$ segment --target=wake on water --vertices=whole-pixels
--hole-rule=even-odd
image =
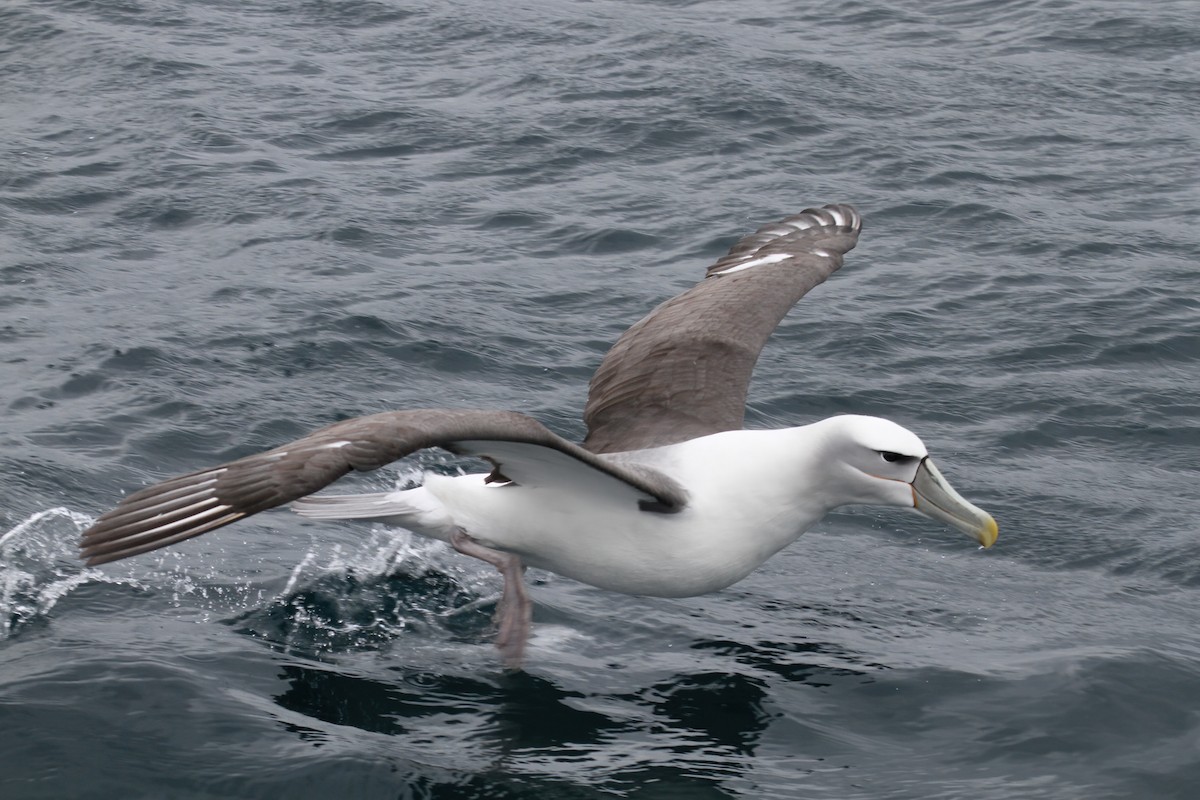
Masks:
[[[495,598],[495,580],[488,569],[461,562],[441,543],[378,524],[370,526],[355,546],[324,545],[314,539],[295,565],[239,577],[229,564],[210,557],[190,561],[185,555],[165,550],[156,561],[139,559],[115,567],[87,568],[79,562],[76,549],[80,533],[94,522],[94,517],[59,506],[34,513],[0,535],[0,642],[50,619],[57,603],[82,587],[99,584],[124,587],[142,593],[150,614],[155,604],[199,612],[202,619],[216,618],[256,638],[315,656],[348,648],[376,648],[414,627],[477,638],[486,631],[488,606]],[[415,470],[398,475],[397,487],[412,486]]]
[[[100,572],[80,568],[74,553],[78,534],[93,522],[93,518],[64,507],[55,507],[34,513],[0,536],[0,640],[7,639],[22,629],[46,617],[54,606],[71,591],[91,580],[105,578]]]

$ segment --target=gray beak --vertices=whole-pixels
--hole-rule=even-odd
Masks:
[[[915,509],[924,515],[964,531],[973,537],[985,548],[992,547],[998,536],[998,525],[992,516],[966,500],[951,487],[930,459],[926,457],[921,462],[911,484]]]

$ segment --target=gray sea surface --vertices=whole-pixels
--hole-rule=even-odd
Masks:
[[[1200,26],[1195,0],[666,1],[8,0],[0,11],[0,798],[32,798],[972,798],[1195,798],[1200,790]],[[692,284],[743,233],[825,201],[854,203],[866,220],[859,248],[782,323],[758,364],[747,415],[751,427],[797,425],[842,412],[885,415],[919,432],[956,488],[997,517],[1002,535],[992,551],[913,513],[867,508],[838,512],[737,586],[699,599],[620,597],[545,573],[532,573],[536,632],[524,672],[505,674],[488,638],[498,578],[488,567],[396,528],[264,514],[178,547],[93,569],[76,558],[77,534],[125,493],[165,477],[271,447],[338,419],[393,408],[443,406],[517,409],[578,440],[588,378],[615,337],[657,303]],[[378,491],[460,463],[435,452],[349,481],[349,490]]]

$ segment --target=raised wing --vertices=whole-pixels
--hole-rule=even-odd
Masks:
[[[674,481],[651,469],[609,462],[554,434],[531,417],[512,412],[426,409],[388,412],[342,421],[276,449],[171,479],[129,495],[82,534],[81,551],[88,565],[98,565],[167,546],[316,492],[352,470],[373,470],[423,448],[440,447],[456,453],[480,456],[493,462],[495,480],[535,479],[541,470],[551,484],[556,467],[565,462],[585,466],[598,484],[615,483],[633,489],[644,510],[675,511],[683,507],[687,495]]]
[[[589,430],[583,446],[594,453],[620,452],[671,444],[716,432],[742,428],[748,383],[761,349],[784,315],[797,301],[841,266],[844,254],[856,245],[861,226],[861,216],[849,205],[830,205],[807,210],[761,229],[737,242],[728,254],[708,269],[704,281],[660,305],[618,338],[591,380],[584,418]]]

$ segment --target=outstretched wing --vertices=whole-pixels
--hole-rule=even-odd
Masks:
[[[583,446],[594,453],[611,453],[660,446],[743,426],[745,401],[752,370],[764,344],[785,314],[797,301],[841,266],[844,254],[856,245],[861,226],[861,216],[849,205],[830,205],[805,211],[763,228],[737,242],[728,254],[708,269],[705,279],[686,292],[661,304],[617,339],[591,380],[584,418],[589,430]]]
[[[342,421],[276,449],[171,479],[129,495],[82,534],[81,551],[88,565],[97,565],[167,546],[316,492],[352,470],[373,470],[423,448],[438,446],[456,453],[479,456],[492,462],[494,479],[519,482],[541,478],[552,486],[564,463],[585,467],[595,482],[620,485],[647,510],[676,511],[683,507],[687,495],[674,481],[651,469],[609,462],[554,434],[531,417],[513,412],[426,409],[388,412]]]

